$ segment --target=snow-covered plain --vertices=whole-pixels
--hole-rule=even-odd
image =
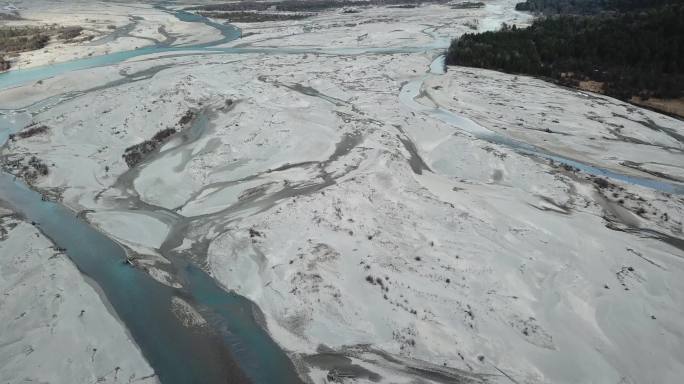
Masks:
[[[152,370],[128,335],[124,326],[109,312],[96,289],[83,279],[79,272],[66,255],[58,251],[36,228],[12,215],[9,211],[0,208],[0,346],[0,380],[4,383],[23,383],[42,382],[71,384],[78,383],[158,383]]]
[[[684,258],[682,226],[684,203],[681,196],[611,180],[605,182],[575,170],[478,138],[478,132],[497,132],[562,156],[634,176],[676,183],[682,172],[683,122],[607,98],[568,90],[533,79],[464,68],[451,68],[443,75],[433,62],[447,38],[476,28],[495,28],[501,21],[527,23],[530,17],[511,11],[515,1],[491,1],[484,9],[459,10],[431,5],[408,10],[376,8],[349,15],[326,14],[301,21],[240,25],[253,34],[231,44],[243,47],[298,47],[312,52],[289,54],[277,52],[146,56],[112,66],[80,71],[43,82],[40,93],[59,94],[88,73],[99,73],[92,89],[36,113],[33,119],[51,128],[46,134],[9,142],[0,154],[6,159],[27,159],[35,153],[49,165],[50,173],[33,184],[77,211],[88,209],[88,219],[122,243],[162,254],[176,252],[196,260],[224,286],[258,303],[274,340],[309,369],[308,379],[322,383],[332,366],[356,376],[358,382],[677,383],[684,371]],[[122,159],[123,151],[168,127],[181,128],[180,119],[188,110],[197,112],[189,126],[131,170]],[[34,83],[0,93],[0,101],[26,107],[35,101]],[[460,128],[434,116],[434,107],[462,115]],[[321,48],[363,48],[355,54],[316,50]],[[428,47],[422,52],[402,52],[402,47]],[[371,49],[390,46],[397,52],[379,53]],[[405,95],[415,83],[418,97]]]

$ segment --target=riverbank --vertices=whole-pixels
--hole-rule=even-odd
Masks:
[[[76,268],[66,255],[41,234],[37,228],[19,218],[4,208],[0,208],[0,305],[0,346],[0,359],[3,363],[0,372],[0,379],[4,382],[35,381],[49,381],[55,383],[80,383],[93,382],[112,383],[133,380],[137,383],[158,383],[156,376],[128,334],[125,327],[104,303],[101,294]]]

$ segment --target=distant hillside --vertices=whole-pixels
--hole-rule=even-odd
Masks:
[[[507,72],[546,77],[568,86],[578,86],[627,100],[637,96],[644,99],[653,97],[670,99],[684,97],[684,8],[684,4],[676,4],[626,13],[603,13],[593,16],[562,15],[538,19],[529,28],[504,27],[501,31],[476,34],[467,34],[452,42],[447,55],[447,64],[487,68]]]

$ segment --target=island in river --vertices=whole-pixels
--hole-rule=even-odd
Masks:
[[[528,26],[531,16],[515,11],[515,1],[494,0],[476,8],[426,3],[414,8],[374,6],[324,9],[307,18],[235,24],[243,38],[233,39],[232,27],[181,10],[186,5],[80,2],[16,2],[23,19],[63,21],[79,17],[105,27],[93,46],[74,42],[57,55],[50,47],[18,54],[14,69],[0,76],[0,154],[5,174],[0,179],[3,205],[24,216],[2,219],[15,226],[1,245],[14,250],[34,235],[41,243],[28,253],[39,268],[49,268],[49,239],[55,243],[57,258],[73,268],[68,278],[97,293],[83,316],[96,313],[107,331],[71,335],[56,365],[72,358],[72,376],[53,374],[50,382],[134,381],[139,377],[171,383],[175,366],[189,365],[189,376],[206,368],[217,376],[192,376],[185,382],[285,382],[488,383],[676,382],[684,372],[681,304],[684,300],[682,221],[684,184],[683,128],[681,121],[601,95],[562,88],[537,79],[472,68],[444,67],[442,56],[452,38],[467,32],[497,29],[502,24]],[[0,380],[45,380],[34,353],[53,342],[51,333],[25,338],[17,322],[10,322],[0,345]],[[65,228],[75,228],[97,239],[102,254],[81,253]],[[1,298],[3,316],[42,319],[6,294]],[[68,308],[49,321],[74,327],[84,317]],[[14,271],[16,260],[1,252],[0,271]],[[126,160],[131,148],[146,148],[134,162]],[[126,30],[107,39],[110,22]],[[107,346],[104,336],[116,333],[117,348]],[[153,341],[177,333],[179,343]],[[14,279],[30,273],[17,269]]]

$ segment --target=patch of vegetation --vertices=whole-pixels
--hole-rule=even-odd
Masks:
[[[313,13],[269,13],[253,12],[238,11],[234,12],[198,12],[201,16],[220,19],[226,19],[231,22],[242,22],[246,23],[261,22],[273,21],[294,20],[298,20],[313,16]]]
[[[446,4],[452,0],[420,0],[416,1],[400,0],[299,0],[283,0],[281,1],[247,1],[228,3],[207,5],[189,8],[191,10],[214,11],[268,11],[303,12],[315,12],[333,9],[363,6],[386,6],[402,4],[416,4],[421,3]]]
[[[127,148],[122,156],[129,168],[131,168],[138,164],[144,159],[146,155],[154,151],[164,143],[174,134],[178,132],[175,128],[167,128],[157,132],[151,139]],[[188,110],[179,120],[178,125],[183,129],[194,120],[198,113],[192,110]]]
[[[473,2],[465,1],[467,2],[463,2],[451,5],[452,10],[453,9],[472,9],[481,8],[485,6],[485,3],[481,2]]]
[[[264,237],[263,233],[253,228],[249,228],[249,230],[248,230],[250,238],[259,237]]]
[[[47,164],[46,164],[41,160],[34,156],[32,156],[29,160],[28,164],[33,170],[33,172],[37,175],[33,177],[35,178],[38,175],[42,176],[46,176],[49,173]]]
[[[6,169],[12,174],[24,180],[29,184],[31,184],[37,180],[41,176],[46,176],[49,172],[47,164],[33,155],[25,164],[23,158],[12,160],[4,160],[4,168]]]
[[[70,40],[75,38],[81,35],[83,28],[79,26],[74,26],[72,27],[65,27],[61,29],[57,35],[59,39],[66,40]]]
[[[6,60],[4,56],[0,56],[0,72],[9,70],[11,68],[11,64],[10,61]]]
[[[538,19],[530,27],[522,29],[505,26],[500,31],[475,34],[466,34],[452,42],[447,54],[446,64],[477,67],[550,78],[564,85],[577,86],[583,81],[593,81],[602,83],[603,92],[611,96],[627,100],[634,96],[643,97],[676,98],[684,95],[684,5],[679,3],[638,12],[615,14],[605,13],[594,16],[574,16],[564,15]]]
[[[50,41],[51,35],[62,40],[71,40],[81,35],[83,28],[78,26],[65,27],[51,26],[13,26],[9,27],[0,27],[0,54],[13,53],[42,49]]]
[[[126,149],[124,155],[122,155],[127,165],[131,168],[140,163],[148,153],[150,153],[158,148],[162,144],[172,135],[176,133],[175,128],[167,128],[156,133],[151,139],[127,148]]]
[[[25,139],[37,135],[49,132],[49,127],[42,125],[37,125],[37,123],[33,123],[33,124],[26,126],[23,130],[19,132],[8,136],[10,140]]]
[[[2,27],[0,30],[0,52],[5,53],[20,52],[34,50],[42,48],[46,45],[49,40],[49,35],[50,29],[46,27]]]
[[[197,113],[191,110],[188,110],[180,119],[178,123],[179,125],[184,126],[191,122],[195,117]],[[159,132],[161,133],[162,132],[164,131]]]

